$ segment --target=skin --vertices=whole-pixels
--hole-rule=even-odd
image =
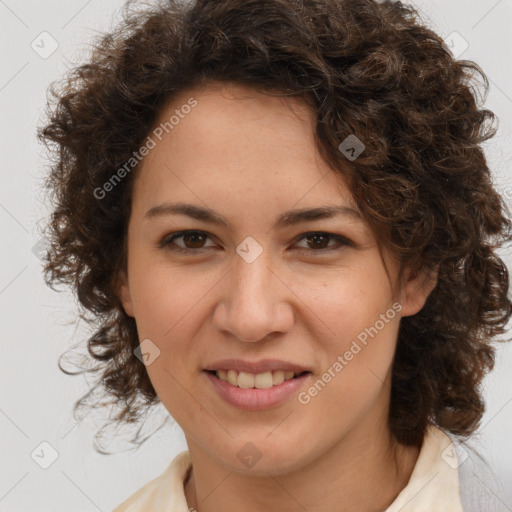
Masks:
[[[136,177],[128,229],[128,271],[120,276],[119,295],[127,314],[136,319],[140,340],[148,338],[160,349],[160,355],[146,368],[153,385],[164,406],[184,431],[194,467],[184,487],[188,504],[200,512],[267,511],[381,511],[391,504],[410,477],[418,456],[418,448],[400,446],[391,436],[387,423],[390,395],[391,369],[401,317],[418,313],[436,283],[420,274],[406,271],[397,288],[391,288],[398,278],[399,264],[384,251],[390,282],[371,231],[363,221],[343,215],[282,228],[272,228],[279,214],[292,209],[332,205],[354,206],[345,181],[322,160],[314,144],[314,115],[299,99],[275,98],[237,84],[211,84],[177,96],[160,114],[165,121],[192,96],[199,102],[146,156]],[[302,390],[306,390],[348,349],[357,335],[372,325],[398,301],[403,309],[305,406],[294,396],[278,407],[262,411],[245,411],[224,403],[201,371],[217,359],[233,357],[250,360],[276,358],[301,364],[314,373]],[[179,201],[210,208],[227,219],[230,229],[180,215],[145,218],[147,210],[162,203]],[[250,235],[264,250],[250,265],[236,253],[237,246]],[[205,231],[210,237],[186,242],[182,237],[164,248],[157,244],[168,235],[185,229]],[[257,448],[262,458],[251,468],[242,465],[236,454],[249,441]],[[349,239],[352,245],[341,244],[333,237],[315,244],[302,236],[310,231],[331,233]],[[172,247],[190,248],[186,255],[173,251]],[[327,254],[314,253],[324,247],[335,248]]]

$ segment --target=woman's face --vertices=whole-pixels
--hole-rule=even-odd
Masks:
[[[185,432],[189,446],[233,471],[276,474],[293,471],[315,460],[344,440],[387,428],[391,368],[401,316],[417,313],[431,288],[419,286],[420,276],[407,278],[395,296],[373,236],[356,211],[345,184],[318,155],[313,139],[314,117],[307,107],[297,100],[270,97],[240,86],[228,85],[191,90],[175,99],[160,117],[165,126],[149,134],[153,141],[135,182],[128,236],[128,272],[119,291],[126,312],[135,318],[150,379],[163,404]],[[342,207],[337,215],[297,215],[290,213],[326,207]],[[208,210],[209,214],[189,215],[170,211],[176,205],[191,205],[188,212]],[[398,265],[384,252],[391,279],[397,278]],[[302,377],[281,382],[293,370]],[[193,232],[181,237],[178,232],[186,230]]]

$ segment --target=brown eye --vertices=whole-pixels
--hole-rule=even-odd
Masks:
[[[205,246],[205,243],[210,237],[206,232],[190,230],[188,231],[184,231],[172,234],[163,238],[159,244],[159,248],[165,248],[173,251],[182,252],[192,252],[195,250],[208,248],[213,246]],[[181,240],[181,243],[176,243],[177,240]]]
[[[317,249],[323,249],[327,247],[329,242],[329,235],[323,234],[311,234],[313,235],[308,235],[306,238],[308,244],[312,244],[310,248]]]
[[[183,241],[187,248],[201,248],[206,240],[207,236],[203,233],[191,232],[192,233],[187,233],[182,236]]]
[[[298,240],[305,240],[307,247],[300,249],[300,252],[304,252],[312,254],[323,254],[330,253],[344,246],[354,246],[349,240],[342,236],[321,232],[316,232],[312,233],[306,233]],[[334,240],[338,244],[329,245],[330,240]]]

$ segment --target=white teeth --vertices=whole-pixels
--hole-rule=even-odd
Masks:
[[[227,382],[232,385],[245,389],[255,388],[260,389],[266,389],[284,382],[284,381],[292,379],[296,374],[292,371],[285,371],[281,370],[264,372],[259,374],[254,374],[246,372],[238,372],[234,370],[216,370],[216,375],[219,379]]]
[[[238,375],[238,381],[237,383],[239,388],[253,388],[255,383],[255,376],[252,374],[244,372],[240,372]]]
[[[254,379],[255,385],[256,388],[260,389],[264,389],[269,388],[273,386],[273,380],[272,373],[273,372],[269,371],[261,374],[257,374]]]
[[[237,372],[233,370],[229,370],[227,373],[227,380],[231,385],[236,386],[237,386],[238,373]],[[220,378],[221,378],[219,374],[218,376]]]
[[[285,379],[285,372],[279,370],[277,371],[272,372],[272,384],[275,385],[281,384]]]

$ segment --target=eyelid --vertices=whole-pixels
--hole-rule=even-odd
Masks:
[[[201,230],[188,229],[169,233],[162,238],[157,244],[159,248],[165,249],[176,239],[181,238],[185,235],[191,233],[200,234],[212,239],[216,237],[205,231]],[[191,249],[179,247],[176,249],[170,249],[179,252],[198,252],[205,248]]]
[[[301,234],[295,239],[295,243],[301,241],[309,236],[314,235],[323,235],[327,236],[331,240],[338,242],[332,246],[322,249],[311,249],[303,248],[299,249],[299,252],[304,253],[316,255],[326,254],[330,253],[334,253],[342,248],[347,246],[351,247],[355,247],[354,243],[349,239],[347,237],[326,231],[312,231]]]
[[[303,240],[312,235],[324,235],[332,240],[336,240],[342,247],[336,247],[336,245],[322,249],[315,249],[301,248],[297,250],[302,253],[315,254],[322,254],[334,252],[344,246],[355,247],[355,244],[349,239],[347,237],[326,231],[317,231],[304,232],[294,239],[293,244]],[[199,253],[205,249],[213,248],[210,246],[194,249],[184,248],[180,247],[169,249],[169,245],[176,239],[182,238],[186,234],[192,233],[204,235],[212,240],[216,237],[205,231],[197,229],[188,229],[167,234],[157,244],[159,248],[169,250],[180,253]]]

